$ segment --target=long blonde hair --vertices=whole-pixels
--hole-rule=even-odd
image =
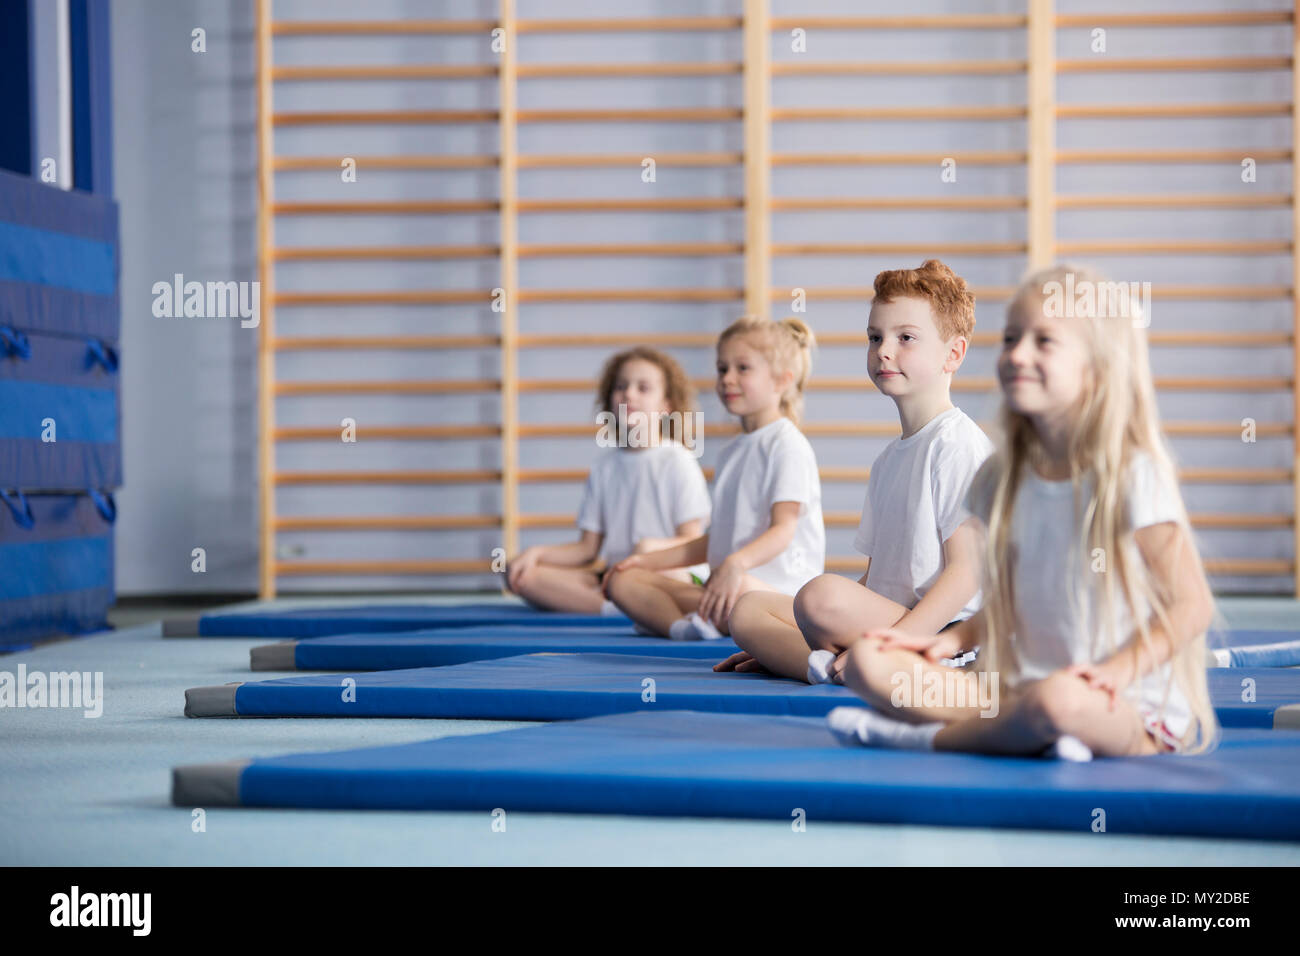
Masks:
[[[1083,497],[1081,529],[1087,555],[1101,554],[1107,562],[1107,573],[1099,574],[1102,622],[1087,622],[1094,637],[1093,660],[1101,660],[1127,641],[1129,635],[1115,633],[1119,602],[1122,598],[1138,631],[1142,655],[1152,655],[1149,620],[1152,613],[1165,633],[1172,635],[1169,612],[1177,598],[1157,581],[1136,550],[1129,514],[1130,490],[1126,477],[1136,455],[1145,453],[1154,467],[1160,487],[1170,489],[1179,526],[1192,549],[1196,573],[1206,581],[1178,484],[1173,458],[1161,432],[1141,308],[1128,295],[1109,295],[1114,308],[1102,308],[1101,292],[1117,292],[1120,284],[1109,283],[1092,268],[1062,264],[1028,275],[1013,297],[1007,315],[1019,308],[1041,309],[1063,288],[1071,291],[1082,282],[1093,283],[1097,308],[1073,319],[1087,343],[1091,370],[1069,440],[1068,453],[1076,516]],[[1015,501],[1026,470],[1043,459],[1044,449],[1031,420],[1011,410],[1004,399],[999,416],[1001,439],[997,450],[971,482],[971,507],[986,523],[984,603],[985,639],[979,667],[1013,681],[1020,669],[1012,636],[1016,625],[1011,532]],[[1217,743],[1218,724],[1210,702],[1206,677],[1206,634],[1200,634],[1182,646],[1171,661],[1170,674],[1190,704],[1192,715],[1183,753],[1203,753]],[[1089,615],[1089,608],[1070,607],[1069,613]],[[1167,684],[1161,707],[1161,720],[1171,687]],[[1086,575],[1087,569],[1072,566],[1069,573]],[[1215,630],[1223,621],[1215,609]]]
[[[720,334],[717,345],[719,349],[728,338],[743,335],[769,363],[777,376],[789,371],[794,372],[794,380],[780,398],[780,411],[798,426],[801,421],[803,406],[803,391],[812,369],[811,351],[815,344],[815,338],[810,327],[800,319],[791,317],[778,321],[752,317],[743,317],[736,320]]]

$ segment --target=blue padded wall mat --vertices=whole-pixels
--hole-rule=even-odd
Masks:
[[[489,625],[485,626],[398,633],[338,635],[301,640],[293,644],[293,665],[300,670],[386,670],[443,666],[536,653],[608,653],[690,658],[717,662],[739,650],[730,639],[710,641],[675,641],[637,635],[628,625],[614,625],[607,630],[594,627],[575,628],[532,625]],[[254,658],[260,649],[253,648]]]
[[[788,822],[800,808],[809,820],[1042,829],[1092,833],[1097,808],[1104,809],[1106,832],[1300,840],[1300,733],[1229,730],[1215,751],[1196,757],[1113,758],[1084,764],[1036,759],[842,748],[834,743],[821,719],[668,711],[617,715],[485,734],[449,737],[409,744],[259,759],[246,763],[174,768],[172,802],[180,806],[236,805],[253,807],[562,812],[771,819]]]
[[[710,661],[620,654],[535,654],[454,665],[391,671],[299,676],[186,691],[186,712],[194,716],[295,716],[414,717],[517,720],[568,720],[621,712],[658,709],[686,709],[716,712],[822,716],[835,706],[857,702],[851,691],[839,685],[811,685],[766,675],[712,672]],[[1281,669],[1230,669],[1210,672],[1211,697],[1225,727],[1273,727],[1278,708],[1300,704],[1300,671]],[[342,691],[344,680],[354,681],[354,700]],[[1241,700],[1246,689],[1254,690],[1255,701]]]

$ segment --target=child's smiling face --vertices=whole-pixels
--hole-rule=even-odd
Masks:
[[[876,301],[871,309],[868,325],[868,375],[881,393],[893,398],[921,391],[933,386],[947,372],[954,370],[947,368],[952,344],[943,340],[936,325],[930,303],[923,298],[898,297],[890,301]]]
[[[1016,302],[1009,309],[1003,336],[1003,347],[997,363],[999,381],[1009,408],[1022,416],[1054,419],[1070,412],[1080,401],[1089,378],[1088,356],[1089,350],[1079,320],[1045,315],[1041,300],[1030,297]]]
[[[741,335],[732,335],[719,344],[717,352],[717,393],[728,413],[739,416],[752,415],[779,406],[782,386],[767,358]]]

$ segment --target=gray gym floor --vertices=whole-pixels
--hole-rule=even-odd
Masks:
[[[442,864],[779,865],[1300,865],[1300,845],[1264,842],[888,825],[857,825],[808,821],[806,832],[794,832],[788,822],[509,813],[505,832],[494,832],[488,813],[209,809],[203,833],[192,829],[192,809],[170,805],[170,770],[174,765],[416,741],[440,736],[497,732],[526,724],[488,721],[301,719],[193,720],[181,716],[185,688],[249,679],[248,650],[267,639],[161,639],[160,618],[194,611],[160,606],[115,610],[116,631],[41,645],[32,650],[0,657],[0,669],[103,671],[104,715],[91,720],[75,709],[0,709],[3,767],[0,773],[0,865],[438,865]],[[1300,605],[1288,599],[1223,599],[1221,607],[1230,624],[1239,627],[1300,627]],[[278,607],[344,602],[336,598],[276,601]],[[395,599],[369,595],[363,603],[390,603]],[[441,600],[485,600],[478,595]]]

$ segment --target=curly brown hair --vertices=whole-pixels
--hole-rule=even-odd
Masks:
[[[964,280],[939,259],[927,259],[919,268],[881,271],[874,280],[875,301],[889,302],[899,297],[919,298],[929,302],[940,336],[945,341],[959,335],[969,339],[975,327],[975,297]]]
[[[663,374],[665,385],[665,396],[670,412],[688,413],[695,410],[695,391],[685,373],[675,359],[660,350],[645,346],[638,346],[612,355],[605,363],[598,383],[596,404],[599,409],[613,414],[618,411],[612,407],[612,394],[619,371],[627,361],[637,359],[649,362],[657,366]],[[670,421],[664,419],[661,425],[667,430]]]

